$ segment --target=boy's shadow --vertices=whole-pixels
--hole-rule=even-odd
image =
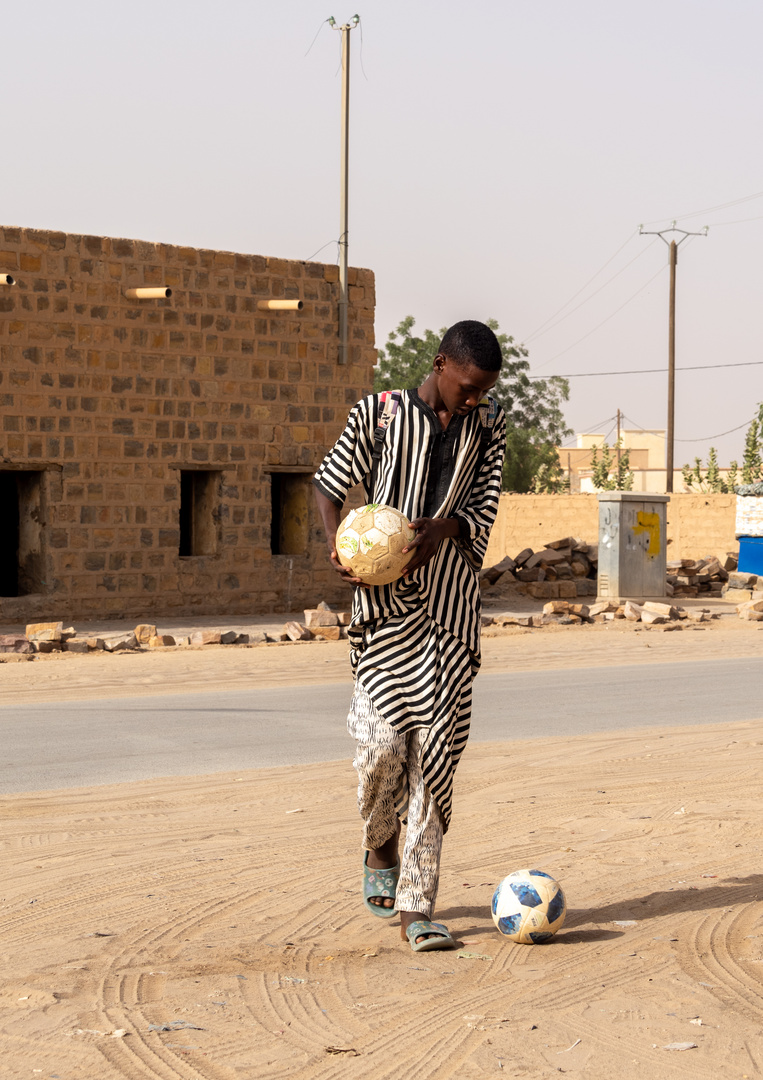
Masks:
[[[702,911],[756,901],[763,897],[763,874],[753,874],[743,878],[729,878],[721,884],[695,889],[687,888],[655,892],[639,897],[618,900],[597,908],[585,908],[569,909],[562,934],[552,940],[560,944],[572,944],[590,941],[600,941],[620,937],[623,931],[598,928],[582,929],[585,924],[612,922],[616,920],[632,919],[641,922],[651,918],[690,911]],[[475,925],[460,932],[462,936],[491,935],[495,933],[489,905],[454,905],[438,913],[436,918],[447,922],[448,918],[473,920]]]

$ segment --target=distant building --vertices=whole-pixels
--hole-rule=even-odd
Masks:
[[[633,491],[663,493],[667,492],[666,447],[666,433],[664,429],[621,429],[621,451],[629,450],[629,464],[633,477]],[[604,433],[586,433],[576,435],[576,447],[557,447],[560,463],[565,475],[569,477],[571,493],[585,493],[595,491],[592,479],[592,466],[593,448],[597,448],[599,459],[605,438]],[[673,491],[680,492],[688,490],[684,482],[682,468],[674,469],[673,480]],[[610,453],[614,462],[618,451],[610,444]],[[719,470],[724,478],[728,475],[728,468]]]
[[[349,594],[330,567],[311,489],[311,475],[343,428],[349,408],[371,388],[374,362],[374,278],[371,270],[349,270],[349,361],[338,365],[337,266],[112,238],[0,227],[0,269],[16,283],[0,285],[0,611],[3,620],[192,614],[241,614],[300,608],[324,599],[349,603]],[[171,297],[137,298],[133,289],[170,287]],[[274,299],[292,310],[267,309]]]

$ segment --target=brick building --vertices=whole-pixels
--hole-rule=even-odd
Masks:
[[[285,610],[346,595],[326,562],[325,545],[310,490],[310,476],[342,428],[349,407],[370,388],[374,361],[374,279],[370,270],[350,269],[350,347],[347,365],[338,364],[337,266],[115,239],[7,227],[0,230],[0,270],[15,280],[0,286],[0,612],[6,622],[38,617],[71,619],[97,615],[240,614]],[[170,298],[134,299],[126,291],[142,287],[170,288]],[[302,310],[262,310],[269,300],[302,301]]]

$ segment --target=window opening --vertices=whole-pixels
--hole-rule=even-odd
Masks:
[[[180,470],[180,502],[179,523],[180,533],[179,556],[194,556],[215,554],[217,550],[218,536],[220,483],[222,476],[222,472],[207,470]]]
[[[2,510],[2,528],[0,532],[0,596],[11,597],[26,595],[42,591],[43,585],[42,530],[42,472],[21,470],[13,471],[0,471],[0,506]]]
[[[311,473],[284,473],[272,472],[271,477],[271,552],[275,555],[304,555],[308,549],[309,527],[309,493]]]

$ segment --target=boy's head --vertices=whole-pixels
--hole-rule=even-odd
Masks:
[[[440,399],[449,413],[463,416],[474,410],[479,404],[482,397],[494,387],[498,379],[502,363],[502,354],[500,345],[493,331],[483,323],[467,319],[452,326],[445,334],[433,363],[433,373]]]
[[[494,332],[484,323],[473,320],[464,320],[453,325],[445,334],[439,346],[438,353],[461,366],[471,364],[487,372],[500,372],[503,358],[500,345]]]

